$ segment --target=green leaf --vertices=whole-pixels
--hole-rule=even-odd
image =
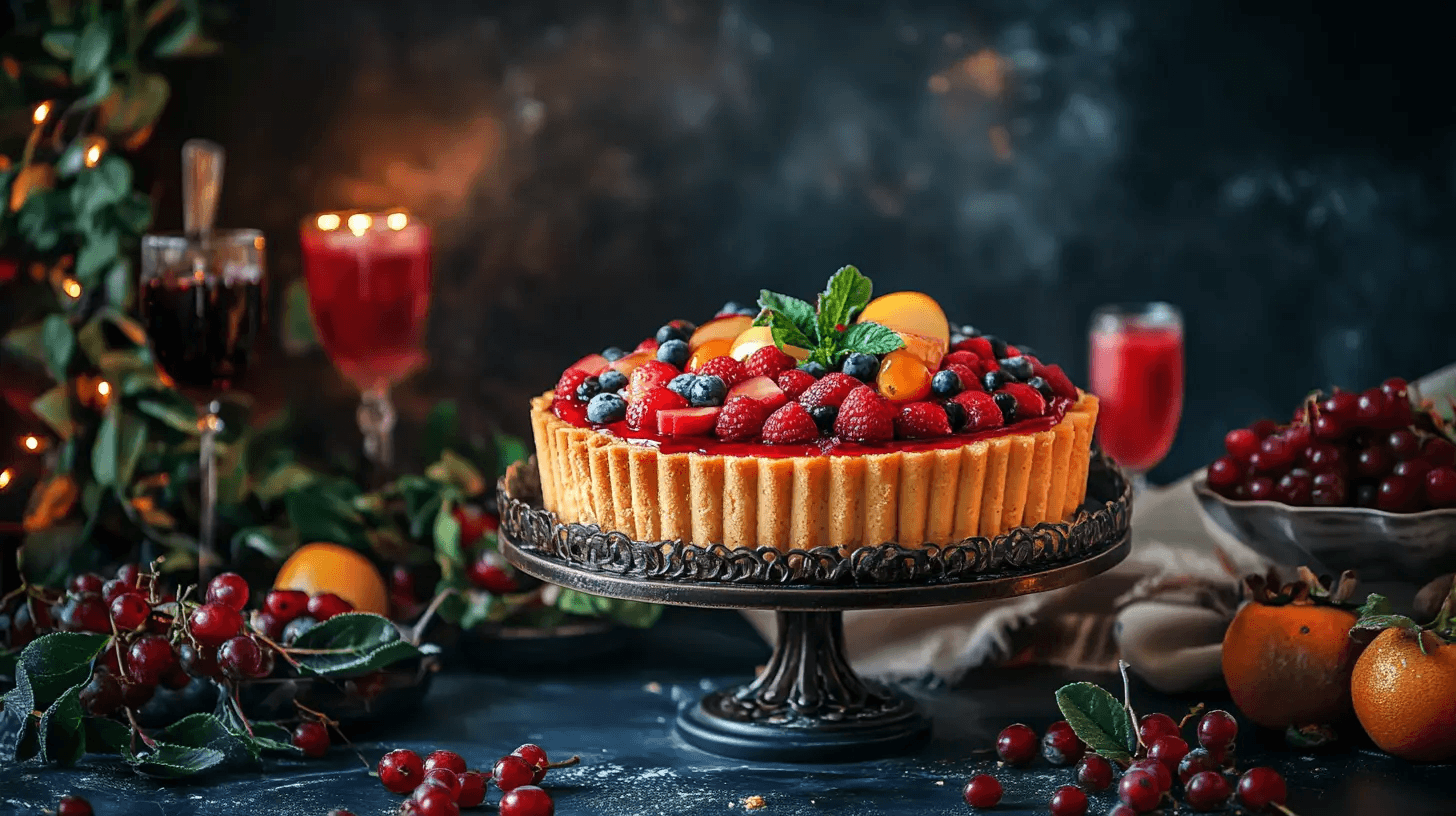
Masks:
[[[872,292],[872,282],[853,266],[844,266],[833,275],[818,302],[818,331],[821,344],[826,344],[829,338],[837,336],[840,332],[835,328],[840,325],[850,326],[854,318],[869,302]]]
[[[6,348],[28,359],[43,364],[46,358],[46,346],[44,338],[44,331],[45,325],[43,321],[39,321],[10,330],[0,342]]]
[[[45,344],[45,356],[47,369],[55,380],[63,383],[67,378],[66,373],[76,346],[75,335],[65,317],[59,314],[50,314],[45,319],[43,325],[43,340]]]
[[[290,730],[278,723],[266,722],[254,722],[252,725],[253,735],[247,736],[246,731],[234,734],[251,743],[255,750],[266,750],[294,754],[301,754],[301,750],[291,743],[292,735]]]
[[[338,653],[320,654],[292,654],[303,672],[327,677],[334,677],[360,674],[376,671],[399,661],[419,657],[422,653],[417,647],[403,639],[395,625],[381,616],[363,613],[348,613],[331,618],[306,632],[293,643],[291,648],[301,650],[344,650]]]
[[[117,753],[130,746],[133,734],[130,728],[118,720],[87,716],[84,721],[86,733],[87,750],[91,752],[109,752]]]
[[[452,502],[446,501],[441,504],[433,528],[434,550],[443,575],[449,578],[464,567],[465,557],[461,547],[461,525],[454,515]]]
[[[112,86],[111,74],[109,70],[103,70],[96,73],[91,83],[91,89],[83,96],[74,103],[77,110],[82,110],[92,108],[101,103],[110,93]]]
[[[16,685],[4,696],[5,708],[12,711],[23,712],[48,709],[70,689],[88,682],[92,671],[91,663],[106,645],[108,636],[90,633],[60,632],[45,635],[28,644],[22,652],[16,666]]]
[[[791,346],[809,349],[815,348],[816,344],[812,339],[801,331],[790,319],[778,312],[767,312],[768,322],[775,345],[780,347]]]
[[[147,424],[130,413],[123,413],[120,417],[118,428],[117,443],[116,471],[117,485],[122,486],[130,485],[137,466],[145,449],[147,438]]]
[[[159,41],[156,47],[157,56],[165,57],[207,56],[218,51],[218,45],[201,35],[201,23],[197,17],[189,15],[174,31]]]
[[[165,77],[156,73],[136,74],[123,86],[114,87],[111,93],[98,109],[100,126],[104,132],[113,137],[122,137],[143,129],[156,121],[162,112],[170,95],[170,86]]]
[[[291,492],[301,490],[319,480],[319,473],[299,463],[290,462],[273,470],[254,486],[253,494],[263,502],[268,503]]]
[[[106,295],[106,303],[113,308],[120,309],[126,308],[131,294],[131,282],[130,265],[124,260],[118,260],[104,275],[103,284]]]
[[[117,486],[118,412],[114,402],[106,412],[98,428],[97,434],[92,450],[92,471],[96,482],[104,486]]]
[[[220,766],[226,761],[227,755],[222,751],[211,748],[200,748],[180,746],[159,741],[154,748],[143,748],[142,752],[133,753],[128,750],[123,751],[123,755],[135,771],[145,776],[167,779],[185,778]]]
[[[55,190],[33,190],[26,198],[16,222],[19,235],[40,252],[49,252],[55,249],[63,233],[64,225],[70,222],[72,215],[69,208],[67,196],[64,192]]]
[[[1372,616],[1386,616],[1394,614],[1394,608],[1390,601],[1383,595],[1372,593],[1367,596],[1367,600],[1357,611],[1357,615],[1361,617]]]
[[[317,332],[309,305],[307,287],[302,278],[293,281],[285,288],[280,337],[282,346],[288,354],[297,355],[305,353],[319,345]],[[426,452],[426,461],[431,461],[435,454]],[[427,429],[427,445],[429,438]]]
[[[766,290],[761,290],[758,303],[762,311],[755,321],[755,325],[772,325],[764,312],[775,312],[788,319],[801,334],[816,341],[823,336],[817,326],[814,306],[800,299]],[[811,342],[800,347],[812,347],[816,342]]]
[[[297,548],[298,540],[280,536],[277,531],[264,527],[250,527],[239,530],[233,537],[230,545],[234,561],[240,560],[243,550],[252,550],[261,554],[270,561],[280,563]]]
[[[184,409],[182,399],[164,401],[160,398],[142,398],[137,400],[136,407],[139,412],[156,420],[168,427],[188,435],[196,435],[198,431],[198,420],[194,409],[189,402]]]
[[[89,80],[102,68],[109,53],[111,42],[111,32],[102,20],[93,20],[84,27],[74,47],[74,57],[71,68],[71,80],[78,84]]]
[[[74,31],[56,29],[45,33],[42,37],[42,47],[50,54],[60,60],[70,60],[73,55],[78,38]]]
[[[1055,695],[1057,704],[1063,716],[1076,734],[1090,748],[1108,759],[1120,762],[1129,760],[1138,747],[1138,735],[1131,717],[1121,703],[1111,693],[1092,683],[1080,682],[1067,685],[1058,690]]]
[[[352,496],[345,497],[336,483],[313,482],[286,495],[283,499],[285,510],[292,525],[297,529],[300,540],[306,542],[331,542],[366,550],[369,544],[363,521],[351,503]]]
[[[839,352],[846,355],[851,352],[857,352],[876,355],[884,355],[903,347],[905,342],[896,332],[880,324],[872,322],[862,322],[851,325],[839,340]]]
[[[1401,628],[1414,631],[1419,628],[1412,618],[1401,615],[1385,614],[1387,615],[1372,615],[1360,617],[1352,629],[1365,630],[1372,631],[1393,628]]]
[[[73,18],[73,10],[74,4],[73,0],[47,0],[47,5],[52,22],[58,25],[71,25]]]
[[[132,193],[115,204],[112,211],[119,223],[132,235],[139,235],[145,232],[152,222],[152,212],[150,199],[142,193],[134,191]]]
[[[31,410],[63,439],[70,439],[77,431],[77,424],[71,415],[68,388],[64,383],[52,387],[31,403]]]
[[[512,610],[510,603],[501,597],[472,588],[462,575],[441,580],[437,585],[436,593],[452,589],[458,590],[442,600],[437,613],[442,619],[463,629],[471,629],[482,623],[502,621]]]
[[[67,690],[45,710],[38,725],[39,755],[44,761],[70,765],[79,760],[86,750],[85,733],[82,721],[83,711],[79,698],[79,694],[88,681],[83,681]]]
[[[494,436],[493,440],[497,453],[497,462],[498,468],[495,475],[499,477],[504,475],[509,466],[527,459],[529,452],[523,440],[511,435],[498,433]]]
[[[459,435],[459,411],[455,400],[442,400],[433,406],[427,418],[421,451],[425,461],[437,461],[446,448],[450,446]]]
[[[166,727],[161,736],[161,740],[181,747],[214,749],[224,754],[227,762],[239,763],[255,757],[250,746],[246,742],[246,731],[241,736],[233,732],[217,717],[209,713],[193,713]]]
[[[120,237],[114,230],[108,230],[104,232],[91,234],[76,254],[75,276],[86,287],[92,287],[100,283],[104,272],[110,269],[120,254]]]

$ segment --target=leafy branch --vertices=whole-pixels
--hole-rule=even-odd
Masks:
[[[799,299],[762,289],[759,300],[760,312],[753,324],[757,326],[768,326],[776,346],[801,348],[810,351],[809,360],[828,367],[836,366],[850,353],[886,354],[904,346],[904,341],[891,329],[874,322],[854,322],[858,315],[871,300],[872,282],[853,266],[845,266],[836,272],[818,298],[816,306]]]

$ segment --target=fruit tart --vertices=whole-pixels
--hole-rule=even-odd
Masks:
[[[843,552],[893,541],[907,548],[996,535],[1019,526],[1064,520],[1084,500],[1098,400],[1076,388],[1059,366],[1044,363],[1033,353],[967,327],[952,328],[938,303],[920,292],[897,292],[872,299],[872,282],[851,266],[837,271],[815,304],[764,290],[755,310],[728,305],[708,323],[672,320],[629,352],[614,347],[582,358],[562,373],[554,389],[532,400],[531,413],[545,506],[566,523],[594,524],[639,540],[789,549],[836,548]]]

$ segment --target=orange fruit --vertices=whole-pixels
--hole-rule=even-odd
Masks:
[[[1387,753],[1413,761],[1445,762],[1456,759],[1456,648],[1432,632],[1423,632],[1425,653],[1415,632],[1405,628],[1391,628],[1383,631],[1368,645],[1355,666],[1351,683],[1353,706],[1359,721],[1374,742]]]
[[[734,342],[733,338],[717,338],[705,342],[694,349],[685,367],[686,372],[695,372],[710,360],[720,356],[727,356],[731,350]]]
[[[905,345],[905,350],[916,357],[929,369],[933,371],[938,369],[947,351],[947,345],[938,339],[929,338],[909,332],[902,331],[898,333]]]
[[[717,340],[724,340],[731,341],[745,331],[752,327],[754,318],[744,315],[730,315],[708,321],[696,329],[688,341],[690,349],[695,351],[707,343]]]
[[[1350,676],[1361,649],[1348,635],[1358,616],[1353,612],[1333,606],[1309,604],[1270,605],[1256,601],[1243,605],[1225,633],[1222,649],[1222,672],[1237,708],[1254,723],[1270,728],[1331,724],[1348,717],[1351,707]]]
[[[770,326],[759,326],[746,329],[736,337],[731,347],[730,356],[739,361],[746,360],[754,352],[766,346],[775,345],[772,336]],[[790,346],[786,346],[782,349],[797,360],[802,361],[807,359],[810,352],[806,349]]]
[[[879,393],[887,399],[896,402],[906,402],[922,399],[930,393],[931,375],[926,366],[912,353],[904,348],[886,354],[881,363],[876,379],[876,383]]]
[[[286,560],[275,577],[274,588],[304,591],[311,596],[331,592],[348,601],[358,611],[387,616],[389,609],[387,588],[382,576],[366,556],[350,548],[335,543],[315,542],[302,546]]]
[[[902,334],[913,334],[932,344],[938,344],[941,349],[948,348],[950,335],[948,321],[938,302],[929,296],[919,292],[903,291],[883,295],[871,301],[856,319],[861,322],[876,322]]]

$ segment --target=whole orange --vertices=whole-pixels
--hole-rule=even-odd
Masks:
[[[1423,632],[1425,652],[1415,632],[1404,628],[1390,628],[1380,633],[1365,650],[1355,667],[1351,686],[1354,709],[1361,724],[1375,743],[1388,753],[1413,761],[1443,762],[1456,759],[1456,647],[1431,632]]]
[[[1271,728],[1331,724],[1347,717],[1351,708],[1350,677],[1361,649],[1348,635],[1358,617],[1352,612],[1334,606],[1307,604],[1271,605],[1253,601],[1242,606],[1224,636],[1222,651],[1222,671],[1236,707],[1256,724]]]
[[[347,601],[358,611],[387,615],[389,610],[387,589],[383,578],[370,560],[357,551],[338,544],[323,542],[315,542],[303,546],[293,553],[280,568],[274,582],[274,588],[300,590],[312,595],[333,593]]]

